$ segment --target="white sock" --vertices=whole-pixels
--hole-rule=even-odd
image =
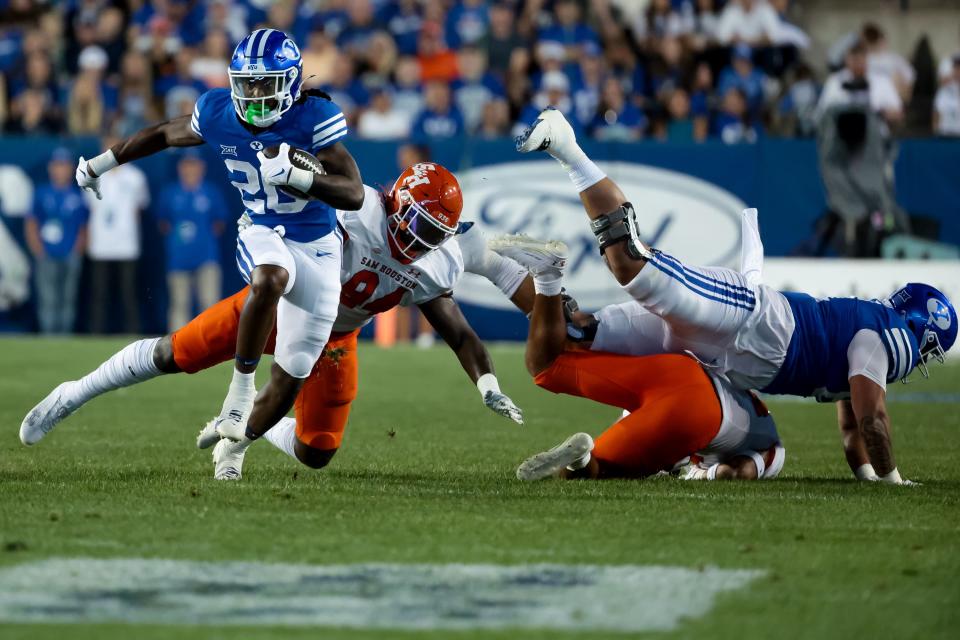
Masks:
[[[247,373],[242,372],[234,368],[231,383],[231,387],[244,390],[255,389],[255,372]]]
[[[607,177],[605,173],[577,147],[582,157],[571,163],[567,164],[561,161],[561,163],[567,171],[570,179],[579,193],[594,185]]]
[[[155,365],[153,359],[153,351],[160,338],[138,340],[128,345],[112,356],[95,370],[82,378],[72,385],[73,401],[79,405],[83,404],[103,393],[142,382],[158,376],[162,373]]]
[[[233,374],[229,388],[221,410],[221,416],[226,416],[230,411],[234,409],[238,398],[250,398],[256,394],[255,379],[255,373],[243,373],[234,368]]]
[[[561,294],[562,284],[562,272],[551,270],[552,271],[542,273],[534,274],[533,277],[535,293],[546,296],[556,296]]]
[[[297,440],[296,435],[296,423],[295,418],[285,417],[265,433],[262,437],[271,443],[277,448],[296,460],[300,461],[296,456],[294,447]]]

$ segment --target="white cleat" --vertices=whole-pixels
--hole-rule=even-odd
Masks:
[[[72,380],[59,385],[31,410],[23,420],[20,427],[19,436],[22,443],[28,446],[33,445],[44,437],[59,423],[79,408],[64,397],[64,390],[68,385],[75,384]]]
[[[525,130],[515,141],[517,150],[522,153],[527,153],[537,151],[546,151],[556,157],[567,157],[566,151],[574,149],[577,145],[574,131],[572,127],[560,111],[551,106],[542,111],[532,125]]]
[[[205,424],[198,434],[196,444],[199,449],[206,449],[214,445],[221,440],[221,436],[216,429],[219,418],[213,418]]]
[[[503,233],[488,240],[488,248],[499,254],[512,259],[524,266],[534,275],[553,273],[561,276],[566,265],[568,252],[568,248],[566,244],[560,241],[541,241],[524,234],[511,235]]]
[[[547,451],[539,453],[527,459],[517,468],[516,475],[519,480],[526,481],[535,481],[554,476],[563,469],[581,459],[593,450],[594,444],[592,437],[585,433],[578,433],[571,436],[559,445]]]
[[[212,455],[213,462],[215,467],[214,476],[215,480],[240,480],[242,476],[242,467],[247,445],[231,442],[225,439],[221,439],[216,445],[213,450]]]
[[[239,442],[246,439],[246,417],[241,421],[228,418],[226,419],[217,417],[214,421],[214,431],[220,437],[235,442]],[[200,436],[198,436],[198,447],[200,444]]]

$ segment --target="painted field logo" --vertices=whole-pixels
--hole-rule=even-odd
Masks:
[[[480,166],[461,175],[464,198],[463,220],[476,221],[486,234],[525,233],[538,238],[563,240],[571,252],[564,284],[586,309],[626,299],[603,265],[578,196],[563,170],[552,160]],[[681,173],[632,163],[598,163],[621,187],[637,213],[646,242],[692,264],[739,267],[740,233],[740,215],[746,205],[732,194],[713,184]],[[512,310],[510,302],[481,278],[467,275],[458,286],[457,293],[465,302]]]
[[[760,571],[647,566],[530,565],[522,566],[431,564],[310,565],[130,559],[53,559],[0,569],[0,622],[119,622],[148,624],[285,625],[409,630],[526,629],[637,631],[673,630],[684,620],[708,614],[718,594],[744,587],[764,573]]]

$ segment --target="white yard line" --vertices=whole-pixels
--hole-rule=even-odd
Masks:
[[[76,559],[47,560],[0,569],[0,622],[96,622],[119,621],[133,623],[234,625],[287,625],[411,630],[530,628],[565,630],[606,630],[630,632],[674,629],[685,619],[701,617],[710,611],[718,594],[742,588],[765,573],[757,570],[697,569],[658,566],[536,565],[393,564],[313,565],[134,559]]]

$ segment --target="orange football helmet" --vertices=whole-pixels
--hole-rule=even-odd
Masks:
[[[385,199],[388,218],[388,234],[392,254],[399,260],[412,262],[435,249],[456,233],[463,205],[461,188],[455,176],[443,166],[430,162],[421,162],[406,169],[399,177]]]

